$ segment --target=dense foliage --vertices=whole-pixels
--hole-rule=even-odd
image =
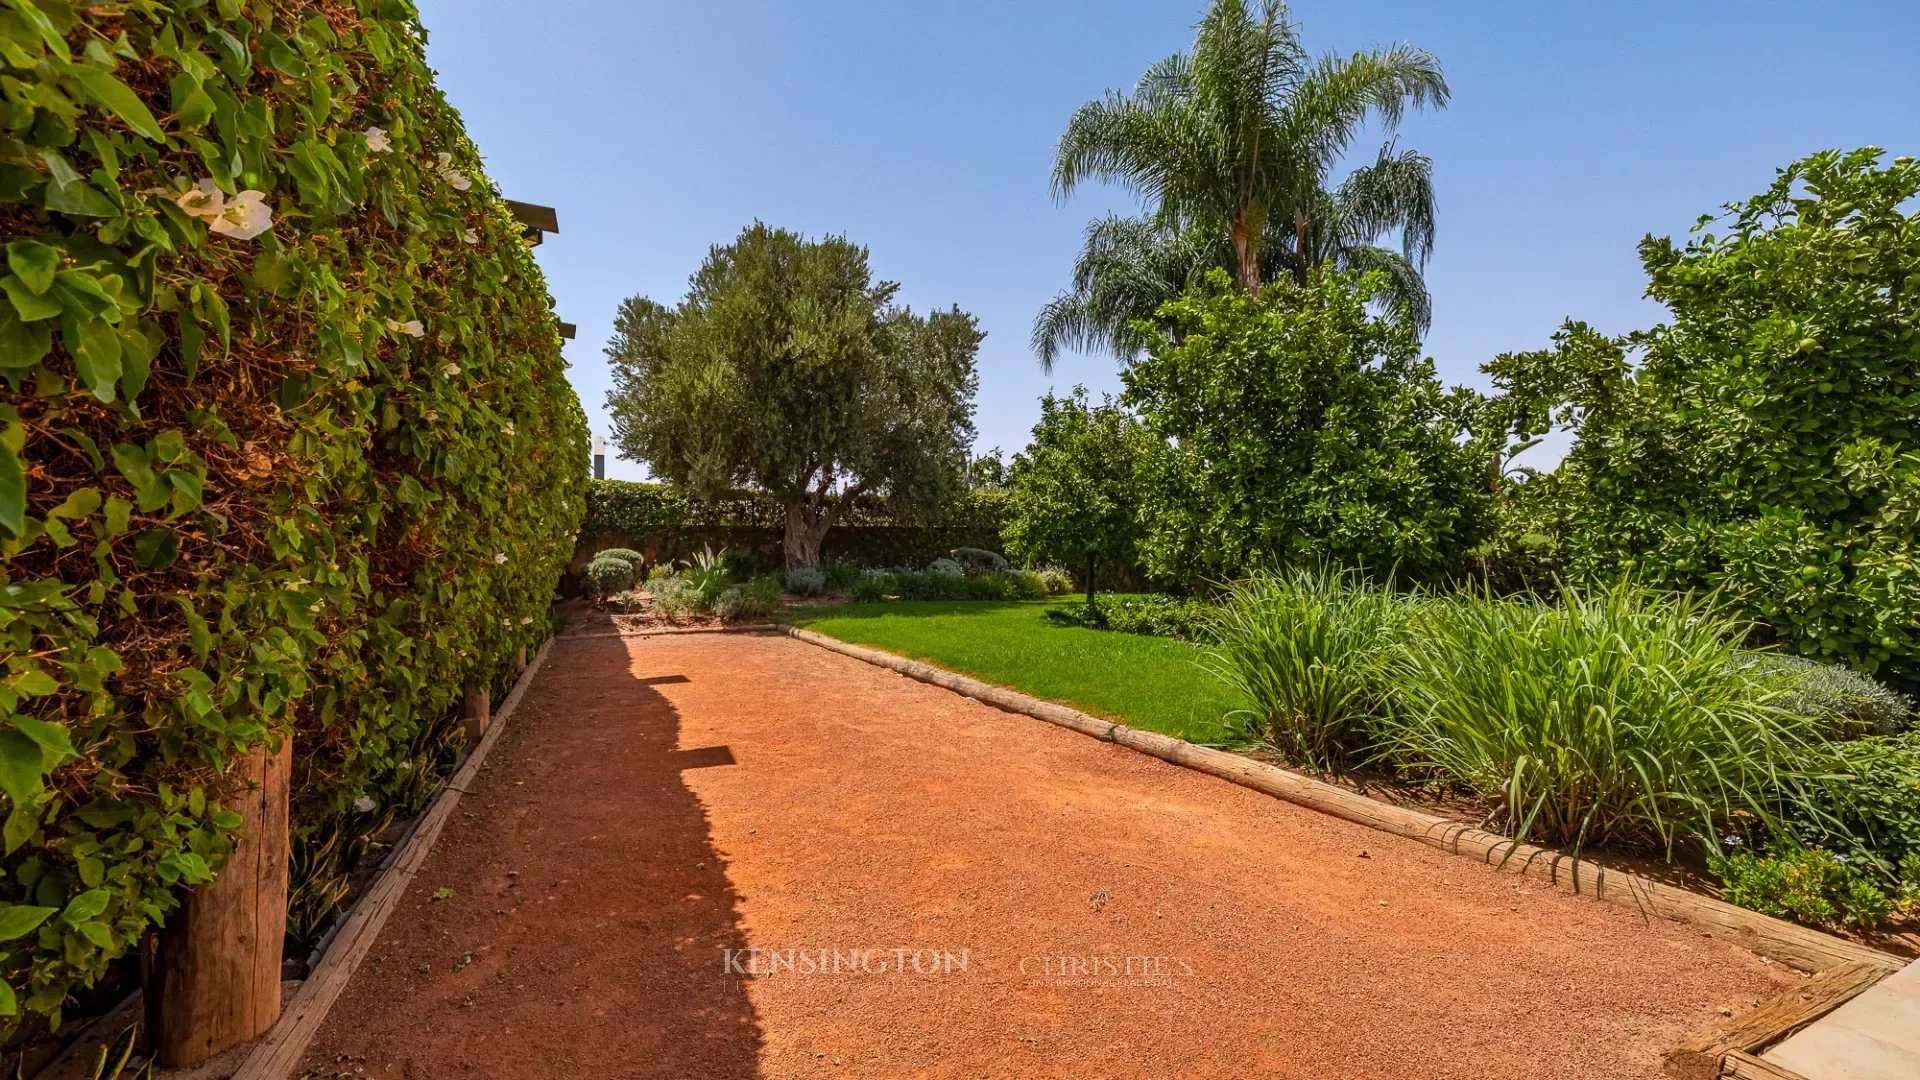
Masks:
[[[581,553],[599,554],[595,545],[609,541],[645,549],[647,557],[661,562],[687,558],[708,546],[727,549],[728,557],[776,565],[782,561],[785,511],[777,498],[762,492],[738,491],[706,497],[681,485],[597,479],[587,484],[586,517],[580,531]],[[822,558],[875,566],[921,565],[957,547],[998,546],[1007,504],[1006,490],[992,487],[961,491],[930,506],[897,503],[871,495],[848,506],[822,544]]]
[[[636,296],[623,303],[607,351],[615,381],[607,399],[621,453],[648,465],[656,476],[706,492],[750,485],[779,499],[786,529],[785,558],[789,566],[815,566],[824,536],[864,494],[881,493],[898,506],[931,504],[963,488],[973,425],[976,351],[983,336],[972,317],[956,309],[920,316],[893,303],[897,285],[872,281],[867,251],[839,236],[813,240],[755,223],[730,244],[713,248],[676,308]]]
[[[1305,287],[1283,279],[1251,298],[1233,288],[1217,270],[1210,289],[1164,306],[1156,342],[1123,373],[1125,403],[1137,411],[1158,445],[1141,492],[1143,562],[1155,577],[1193,582],[1228,579],[1270,559],[1285,564],[1331,561],[1426,578],[1452,571],[1491,528],[1488,456],[1465,435],[1478,403],[1470,392],[1443,388],[1404,319],[1370,316],[1366,304],[1381,279],[1322,271]]]
[[[1110,400],[1096,406],[1089,403],[1085,388],[1076,387],[1071,397],[1044,396],[1031,444],[1013,459],[1002,535],[1009,552],[1028,562],[1062,562],[1082,572],[1091,604],[1099,567],[1131,569],[1139,562],[1136,547],[1140,531],[1140,482],[1153,445],[1144,427]]]
[[[1653,586],[1719,588],[1794,652],[1884,674],[1910,687],[1920,683],[1920,288],[1920,161],[1867,151],[1817,153],[1783,170],[1769,190],[1703,222],[1684,246],[1651,237],[1640,247],[1651,295],[1670,309],[1667,323],[1617,341],[1572,323],[1549,350],[1501,357],[1489,369],[1509,391],[1504,404],[1516,433],[1536,432],[1557,421],[1578,422],[1578,441],[1556,475],[1543,478],[1545,519],[1568,569],[1577,576],[1633,576]]]
[[[0,216],[8,240],[0,306],[0,714],[0,792],[5,793],[5,885],[0,888],[0,1015],[28,1009],[51,1017],[174,908],[179,887],[208,880],[231,845],[235,816],[220,809],[224,767],[246,746],[292,737],[295,753],[296,893],[339,898],[313,877],[339,873],[340,836],[373,831],[397,803],[420,799],[444,720],[464,687],[495,685],[520,647],[547,633],[547,608],[582,509],[585,420],[567,382],[544,280],[422,57],[423,32],[405,0],[93,4],[13,0],[0,13]]]

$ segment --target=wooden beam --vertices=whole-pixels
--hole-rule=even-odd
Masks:
[[[278,751],[260,745],[236,762],[236,779],[246,787],[222,802],[241,816],[240,840],[213,882],[189,890],[161,933],[147,981],[146,1005],[156,1059],[163,1067],[191,1067],[260,1036],[275,1024],[281,1013],[281,970],[289,881],[289,797],[292,737],[283,735]]]
[[[1871,948],[1624,871],[1603,868],[1553,850],[1519,842],[1431,814],[1379,802],[1357,793],[1239,755],[1131,728],[919,662],[794,627],[780,627],[787,635],[948,689],[1010,712],[1031,716],[1362,825],[1480,861],[1551,884],[1563,890],[1687,924],[1804,971],[1815,972],[1858,961],[1899,968],[1905,961]]]
[[[546,233],[558,233],[557,212],[555,208],[506,198],[505,203],[516,220],[527,228]]]
[[[415,825],[372,885],[344,919],[332,943],[293,996],[282,1019],[256,1045],[231,1080],[290,1080],[330,1009],[377,940],[382,928],[425,862],[439,834],[455,812],[461,796],[467,791],[550,651],[553,641],[543,644],[499,710],[497,720]]]
[[[1808,1078],[1797,1072],[1767,1061],[1755,1055],[1735,1050],[1726,1057],[1721,1076],[1735,1080],[1808,1080]]]
[[[1897,967],[1869,962],[1855,962],[1833,967],[1806,980],[1802,985],[1758,1004],[1725,1023],[1690,1039],[1668,1055],[1668,1072],[1685,1080],[1712,1080],[1721,1075],[1723,1058],[1735,1051],[1755,1054],[1809,1025],[1894,972]]]

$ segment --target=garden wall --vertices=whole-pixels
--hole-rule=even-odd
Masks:
[[[783,512],[775,500],[760,492],[738,492],[715,498],[701,498],[673,485],[598,479],[587,484],[587,513],[569,570],[577,572],[596,551],[617,547],[628,547],[646,554],[648,564],[686,559],[706,547],[752,553],[772,568],[782,565]],[[994,488],[974,490],[937,514],[897,515],[881,500],[864,503],[830,531],[823,546],[823,559],[883,567],[909,566],[919,568],[961,546],[1001,550],[1000,527],[1004,514],[1004,493]]]
[[[548,607],[583,511],[586,422],[567,380],[546,282],[423,58],[424,32],[405,0],[263,0],[145,5],[14,0],[0,15],[0,73],[8,83],[0,148],[0,217],[7,242],[0,309],[0,794],[5,814],[0,915],[0,1016],[53,1018],[173,912],[185,887],[211,880],[236,840],[231,763],[262,743],[293,739],[293,921],[315,927],[339,904],[356,847],[431,796],[450,751],[448,719],[463,691],[507,678],[516,651],[548,633]]]

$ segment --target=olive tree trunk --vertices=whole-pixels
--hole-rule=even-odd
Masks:
[[[786,521],[783,548],[786,569],[819,566],[822,543],[835,517],[830,508],[809,507],[803,504],[793,504],[786,507]]]

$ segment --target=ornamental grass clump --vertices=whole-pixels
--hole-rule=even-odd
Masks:
[[[1380,672],[1406,621],[1407,606],[1387,590],[1370,587],[1352,573],[1315,568],[1258,573],[1236,584],[1211,621],[1216,644],[1211,655],[1216,672],[1251,704],[1238,714],[1248,736],[1270,746],[1292,762],[1331,770],[1352,763],[1370,747],[1369,725],[1386,695]]]
[[[1386,758],[1403,767],[1431,770],[1497,802],[1506,827],[1513,836],[1579,848],[1591,844],[1672,852],[1691,842],[1716,852],[1723,831],[1757,836],[1776,831],[1782,809],[1813,812],[1812,793],[1828,757],[1818,721],[1788,707],[1793,681],[1766,667],[1735,662],[1749,625],[1695,596],[1656,593],[1625,583],[1599,592],[1563,591],[1558,603],[1471,596],[1423,604],[1381,672],[1393,688],[1382,726]]]

